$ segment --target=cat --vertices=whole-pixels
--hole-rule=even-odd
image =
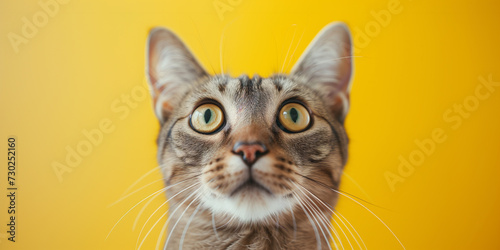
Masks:
[[[338,189],[342,172],[347,159],[348,138],[343,124],[348,111],[352,68],[352,45],[350,31],[344,23],[336,22],[328,25],[318,33],[294,66],[290,74],[275,74],[266,78],[256,75],[251,78],[245,75],[235,78],[225,75],[209,75],[182,41],[172,32],[164,28],[151,29],[147,42],[146,71],[152,95],[154,112],[161,126],[157,142],[158,148],[157,159],[163,176],[170,208],[164,249],[330,249],[336,244],[330,230],[333,209],[338,199]]]

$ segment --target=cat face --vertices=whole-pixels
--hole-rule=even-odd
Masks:
[[[349,86],[351,71],[351,45],[349,32],[343,24],[333,24],[328,26],[319,34],[296,64],[290,75],[278,74],[265,79],[257,75],[250,78],[246,74],[235,79],[225,75],[209,76],[186,47],[172,32],[164,29],[155,29],[151,32],[148,43],[148,74],[152,92],[154,108],[161,125],[161,130],[158,139],[158,160],[167,185],[172,187],[168,192],[170,196],[178,196],[176,203],[193,201],[215,214],[236,218],[239,223],[256,223],[266,221],[273,216],[290,212],[298,203],[298,197],[305,189],[316,192],[311,179],[336,189],[339,183],[341,172],[347,158],[347,138],[342,124],[348,108]],[[331,204],[335,203],[336,195],[315,193]]]

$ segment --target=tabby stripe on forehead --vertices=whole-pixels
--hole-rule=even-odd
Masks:
[[[217,83],[219,84],[217,84],[219,92],[224,93],[228,82],[228,79],[226,78],[220,79],[223,80]]]
[[[262,79],[259,75],[255,74],[257,75],[254,75],[252,79],[252,83],[258,87],[259,88],[261,88],[262,83]]]
[[[238,92],[240,92],[244,90],[244,91],[249,94],[253,87],[253,83],[249,78],[247,75],[243,75],[239,77],[240,83]]]
[[[274,76],[273,78],[272,76],[272,81],[271,81],[274,85],[278,92],[282,92],[281,91],[283,87],[281,82],[280,81],[279,76]]]
[[[223,82],[225,83],[220,83],[218,84],[218,88],[219,92],[223,93],[225,92],[226,84],[228,83]]]

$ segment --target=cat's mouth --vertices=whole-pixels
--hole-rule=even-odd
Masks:
[[[260,192],[264,191],[266,193],[270,195],[272,195],[272,192],[260,184],[254,181],[253,178],[249,178],[248,180],[243,183],[233,191],[231,192],[229,196],[233,196],[241,192]]]

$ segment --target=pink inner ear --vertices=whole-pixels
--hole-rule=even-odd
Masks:
[[[304,79],[304,82],[324,94],[324,101],[331,104],[332,110],[339,119],[343,120],[347,112],[349,100],[350,81],[352,70],[352,47],[350,31],[344,23],[332,23],[323,28],[313,40],[302,55],[292,70],[292,75]]]
[[[156,116],[162,122],[166,120],[176,104],[180,95],[192,84],[202,77],[208,75],[195,58],[184,43],[172,32],[164,28],[154,28],[150,33],[148,40],[146,65]]]

